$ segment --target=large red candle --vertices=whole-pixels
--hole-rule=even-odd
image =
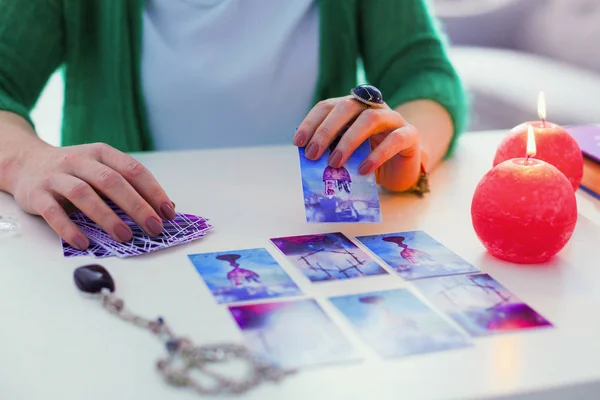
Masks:
[[[508,160],[498,164],[483,177],[476,188],[471,206],[471,214],[474,229],[478,237],[489,253],[496,257],[513,263],[526,264],[541,263],[547,261],[564,247],[571,237],[577,221],[577,208],[575,194],[569,181],[557,168],[544,161],[528,157]],[[530,143],[534,143],[532,128],[529,129]],[[526,153],[535,155],[535,150]]]
[[[494,166],[511,159],[523,156],[526,152],[527,138],[527,128],[530,124],[534,128],[537,150],[536,159],[545,161],[553,165],[565,175],[572,185],[573,190],[577,189],[581,182],[583,174],[583,157],[582,152],[577,142],[565,129],[558,125],[545,120],[545,100],[541,92],[538,104],[538,113],[542,120],[523,123],[513,128],[503,140],[497,150],[494,160]]]

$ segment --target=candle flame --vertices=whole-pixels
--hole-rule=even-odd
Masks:
[[[536,145],[535,141],[534,130],[532,125],[528,125],[527,147],[527,158],[535,156],[536,152]]]
[[[546,120],[546,105],[545,96],[543,91],[540,91],[538,97],[538,115],[541,120],[544,121]]]

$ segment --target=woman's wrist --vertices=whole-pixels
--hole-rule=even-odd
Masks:
[[[20,171],[31,152],[41,148],[50,146],[36,135],[30,124],[21,117],[13,113],[5,111],[0,111],[0,143],[3,143],[0,147],[0,191],[4,191],[12,194],[16,185]]]

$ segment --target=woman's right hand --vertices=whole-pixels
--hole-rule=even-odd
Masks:
[[[136,222],[149,236],[156,236],[163,231],[162,219],[171,220],[175,218],[174,204],[150,172],[140,162],[108,145],[100,143],[65,147],[55,147],[41,143],[27,150],[18,162],[11,191],[18,204],[28,213],[42,216],[54,231],[75,248],[83,250],[89,246],[89,240],[68,217],[65,207],[70,203],[84,213],[117,241],[122,242],[130,240],[132,236],[131,230],[110,208],[101,197],[101,195],[111,200]]]

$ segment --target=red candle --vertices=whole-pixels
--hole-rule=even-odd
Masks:
[[[483,177],[476,188],[471,206],[471,216],[474,229],[478,237],[489,253],[500,259],[519,264],[533,264],[547,261],[564,247],[571,237],[577,221],[577,208],[575,194],[569,181],[557,168],[542,160],[531,158],[535,153],[535,139],[532,127],[528,127],[527,158],[510,159],[498,164]]]
[[[556,124],[545,121],[546,113],[545,100],[541,91],[538,101],[538,111],[541,121],[526,122],[513,128],[503,140],[496,153],[493,166],[514,158],[519,157],[525,154],[527,141],[527,130],[529,125],[534,127],[537,150],[536,158],[552,164],[566,176],[575,190],[579,187],[583,174],[583,156],[580,147],[573,137],[563,128]]]

